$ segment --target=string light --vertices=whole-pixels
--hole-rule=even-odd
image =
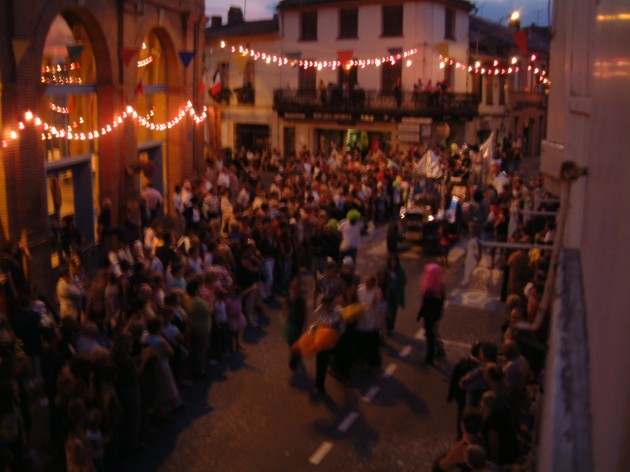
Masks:
[[[397,61],[406,59],[418,52],[417,48],[409,49],[400,53],[379,57],[364,59],[351,59],[347,61],[333,60],[309,60],[293,59],[288,57],[276,55],[260,51],[240,45],[238,46],[230,46],[230,51],[256,61],[260,60],[270,65],[282,66],[289,65],[292,67],[298,66],[303,69],[316,68],[317,70],[330,69],[359,67],[363,68],[373,65],[377,67],[384,63],[389,63],[394,65]],[[227,45],[224,41],[220,41],[221,49],[225,49]]]
[[[148,57],[142,60],[139,60],[137,66],[139,68],[144,67],[153,62],[153,56],[148,56]]]
[[[517,66],[511,68],[509,65],[501,66],[499,59],[492,59],[492,66],[483,66],[482,62],[477,61],[473,64],[466,64],[449,57],[444,56],[440,54],[439,57],[440,62],[439,66],[441,70],[447,65],[453,66],[457,69],[467,71],[472,74],[485,75],[507,75],[520,72],[521,68]],[[544,69],[537,67],[533,67],[530,63],[527,68],[528,71],[533,71],[535,75],[539,75],[539,81],[546,85],[550,85],[550,81],[544,76],[548,73]],[[517,63],[516,58],[512,58],[510,62],[513,65]],[[535,61],[536,55],[531,55],[531,62]]]
[[[41,83],[46,84],[62,85],[73,84],[81,84],[83,80],[79,77],[72,77],[69,73],[80,70],[81,66],[79,62],[72,62],[69,64],[62,64],[41,67]]]
[[[75,122],[66,128],[58,129],[53,125],[43,121],[37,116],[30,111],[25,112],[24,117],[25,121],[29,123],[32,121],[35,127],[42,129],[41,140],[50,140],[56,138],[72,140],[91,140],[96,139],[109,133],[114,130],[127,119],[132,119],[138,124],[152,130],[161,131],[170,129],[178,124],[188,115],[198,124],[203,122],[207,117],[207,107],[204,106],[200,114],[193,108],[192,101],[188,101],[174,118],[168,121],[161,123],[153,123],[148,120],[155,114],[153,110],[145,117],[140,117],[137,111],[132,106],[127,106],[124,112],[116,115],[111,122],[103,126],[100,130],[96,129],[89,131],[79,131],[75,130],[79,125]],[[8,136],[12,141],[18,138],[18,131],[13,129],[8,132]],[[21,120],[18,124],[18,130],[21,131],[27,127]],[[8,147],[8,140],[2,140],[2,147]],[[80,123],[84,122],[83,118],[79,118]]]
[[[51,110],[61,114],[69,114],[69,109],[66,107],[64,107],[56,105],[52,102],[50,102],[49,106]]]

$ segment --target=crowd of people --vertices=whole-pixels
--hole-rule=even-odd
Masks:
[[[104,199],[98,221],[99,271],[90,277],[82,266],[78,242],[82,239],[70,225],[62,252],[55,301],[31,292],[20,261],[25,258],[24,248],[8,248],[3,254],[0,381],[1,411],[0,464],[7,470],[26,470],[31,422],[29,404],[35,400],[48,409],[52,463],[68,470],[104,470],[125,452],[142,446],[142,439],[186,407],[180,391],[210,374],[209,366],[240,350],[243,329],[256,329],[265,318],[266,307],[275,300],[284,299],[284,335],[292,348],[306,328],[307,308],[301,281],[307,273],[315,279],[314,319],[317,325],[331,327],[340,334],[335,346],[317,353],[316,392],[325,395],[325,379],[330,358],[343,379],[353,365],[380,366],[381,339],[394,330],[398,308],[405,306],[406,274],[396,254],[390,254],[378,273],[358,276],[356,265],[361,237],[375,225],[388,222],[405,200],[414,166],[423,153],[419,149],[359,152],[340,150],[332,142],[329,148],[311,152],[305,148],[283,158],[277,150],[258,152],[241,149],[232,160],[208,159],[205,171],[175,187],[165,214],[165,198],[149,183],[138,198],[128,202],[119,222],[113,221],[110,200]],[[514,296],[524,297],[525,263],[517,251],[506,259],[509,267],[508,303],[512,308],[505,341],[520,346],[516,321],[530,318],[545,270],[545,255],[539,253],[527,303],[516,303]],[[483,224],[471,223],[471,230],[485,232],[502,224],[500,218],[511,205],[526,205],[536,194],[515,177],[510,188],[494,195],[490,185],[473,203]],[[533,220],[519,223],[510,238],[552,239],[552,228],[539,228]],[[423,314],[429,344],[440,316]],[[445,296],[434,280],[420,291]],[[262,184],[261,170],[276,174],[268,187]],[[289,364],[294,370],[300,366],[300,356],[292,349]],[[505,399],[502,390],[494,393],[503,408]],[[500,377],[499,371],[488,366],[488,376]],[[449,166],[447,151],[437,150]],[[437,316],[431,328],[426,324],[431,316]],[[433,355],[427,352],[426,363],[432,363]]]

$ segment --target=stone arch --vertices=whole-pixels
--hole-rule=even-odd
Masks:
[[[51,26],[56,16],[60,14],[69,25],[81,21],[87,33],[94,52],[94,59],[96,63],[96,78],[97,84],[112,84],[114,77],[114,65],[107,39],[99,23],[90,11],[85,8],[77,6],[75,1],[69,0],[61,0],[56,2],[51,2],[43,9],[34,29],[33,44],[30,49],[35,56],[23,61],[23,69],[18,65],[17,77],[19,81],[24,80],[28,81],[29,77],[36,77],[39,83],[39,67],[41,63],[46,37]]]
[[[156,35],[160,43],[162,49],[162,53],[166,56],[166,87],[169,88],[183,85],[183,75],[181,65],[171,33],[164,27],[147,22],[139,29],[136,44],[141,44],[145,37],[152,32]]]

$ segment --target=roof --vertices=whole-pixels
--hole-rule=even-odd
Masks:
[[[471,15],[469,18],[469,32],[470,50],[472,54],[480,54],[495,55],[508,54],[513,49],[519,48],[514,38],[515,29],[501,24],[486,18]],[[527,35],[527,46],[530,51],[548,54],[550,39],[549,28],[538,27],[533,25],[522,29]]]
[[[274,16],[273,18],[269,19],[249,21],[240,21],[232,24],[228,23],[217,26],[213,26],[206,28],[205,39],[213,39],[244,36],[252,36],[279,33],[279,26],[278,17]]]
[[[278,10],[289,9],[295,9],[305,7],[321,6],[334,4],[335,5],[343,4],[344,5],[354,4],[360,6],[371,2],[364,0],[281,0],[278,4]],[[444,4],[456,8],[464,9],[468,11],[472,10],[475,7],[472,3],[466,0],[400,0],[403,4],[412,1],[420,1]],[[378,0],[374,3],[383,3],[382,0]]]

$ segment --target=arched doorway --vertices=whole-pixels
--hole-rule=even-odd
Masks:
[[[42,139],[44,146],[44,163],[46,175],[47,209],[52,237],[52,262],[53,268],[76,252],[80,254],[93,245],[95,238],[95,215],[99,197],[98,184],[98,141],[92,130],[98,129],[98,103],[96,91],[96,64],[91,41],[85,26],[75,14],[58,14],[52,22],[44,44],[41,67],[41,82],[46,86],[42,99],[39,114],[43,122]]]

